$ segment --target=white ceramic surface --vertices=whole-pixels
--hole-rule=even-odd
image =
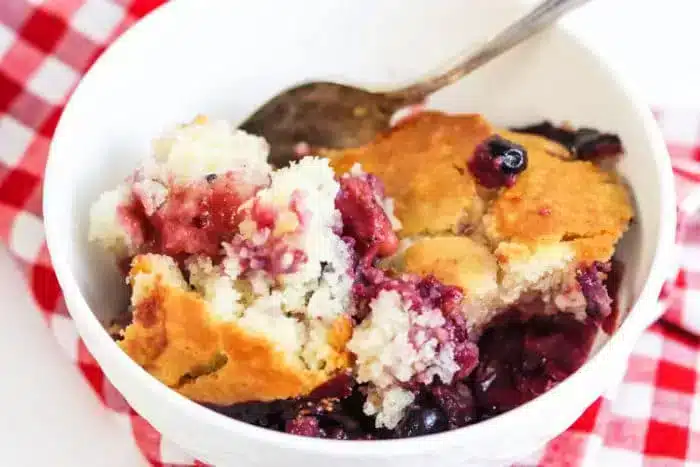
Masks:
[[[697,19],[700,15],[700,2],[689,0],[594,0],[561,22],[577,33],[586,37],[589,42],[617,64],[628,76],[632,77],[648,103],[658,108],[679,108],[697,112],[700,107],[700,54],[688,52],[693,44],[700,44],[700,30],[697,26]],[[532,4],[538,0],[526,0]]]
[[[670,254],[675,213],[671,174],[663,144],[645,104],[641,103],[621,78],[585,46],[561,30],[551,30],[435,97],[433,107],[454,111],[479,111],[501,124],[519,124],[547,117],[619,132],[629,152],[619,168],[633,188],[639,211],[637,224],[624,241],[622,253],[629,271],[623,285],[624,294],[635,306],[619,331],[581,370],[549,393],[507,414],[473,426],[420,440],[355,443],[298,438],[252,427],[212,413],[168,390],[149,376],[116,348],[97,320],[115,314],[122,305],[118,276],[105,257],[85,243],[87,211],[91,199],[127,174],[147,148],[150,139],[168,125],[187,120],[200,111],[238,121],[282,87],[307,78],[341,78],[348,81],[389,85],[405,81],[451,58],[464,45],[508,22],[518,10],[515,0],[483,1],[439,0],[423,11],[424,3],[395,0],[342,2],[306,1],[304,15],[296,11],[295,2],[209,0],[171,3],[129,31],[96,63],[73,96],[57,128],[46,176],[44,209],[50,250],[67,302],[85,342],[115,384],[136,409],[168,437],[192,453],[217,464],[311,466],[336,465],[419,466],[429,462],[444,466],[502,460],[533,450],[564,429],[605,389],[606,382],[621,371],[633,344],[645,326],[657,317],[656,299]]]

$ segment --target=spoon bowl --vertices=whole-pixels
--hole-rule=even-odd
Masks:
[[[250,133],[264,136],[270,145],[270,161],[277,166],[283,166],[301,155],[311,152],[316,148],[340,148],[360,146],[370,141],[379,133],[389,128],[390,119],[398,109],[413,103],[408,99],[381,93],[375,93],[351,86],[329,82],[312,82],[292,88],[271,99],[242,124],[241,128]]]
[[[291,88],[277,95],[261,107],[240,126],[244,130],[264,137],[270,145],[270,162],[278,167],[286,165],[292,160],[321,148],[335,149],[361,146],[371,141],[377,134],[389,128],[392,116],[402,107],[422,102],[432,93],[458,80],[507,51],[557,20],[562,16],[590,0],[543,0],[540,4],[471,53],[464,53],[455,66],[400,89],[382,92],[373,92],[362,88],[331,82],[309,82]]]

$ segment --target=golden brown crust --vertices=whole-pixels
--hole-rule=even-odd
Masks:
[[[211,374],[201,376],[179,387],[178,391],[185,396],[199,401],[220,404],[230,404],[249,400],[268,401],[306,395],[329,378],[325,372],[315,372],[293,367],[283,353],[273,347],[265,337],[252,335],[234,324],[220,327],[219,331],[223,353],[228,357],[227,363],[219,370]],[[329,362],[337,368],[345,368],[348,364],[347,353],[337,354],[336,362]],[[339,328],[346,329],[351,327],[349,318],[341,317]]]
[[[340,316],[331,326],[328,336],[328,343],[337,353],[337,360],[331,366],[342,368],[348,365],[348,355],[345,350],[345,346],[352,336],[353,332],[353,324],[351,319],[347,316]]]
[[[611,258],[614,252],[615,245],[623,233],[616,235],[607,233],[587,238],[582,238],[574,240],[570,242],[576,253],[576,257],[580,263],[591,263],[595,261],[601,261],[605,262]]]
[[[466,166],[467,161],[477,145],[492,133],[492,127],[479,115],[448,116],[440,113],[425,112],[402,123],[373,142],[363,147],[345,150],[324,152],[337,173],[345,173],[356,163],[360,163],[364,171],[377,175],[385,185],[387,195],[395,199],[395,215],[401,220],[403,226],[399,234],[406,237],[422,233],[440,233],[458,230],[460,222],[478,220],[482,212],[482,203],[476,195],[476,185]]]
[[[480,298],[485,294],[492,294],[496,292],[498,267],[495,256],[484,246],[467,237],[451,236],[439,236],[441,237],[425,238],[416,241],[404,253],[404,266],[407,271],[422,275],[432,274],[445,284],[460,286],[468,297]]]
[[[155,275],[153,283],[135,305],[134,320],[126,329],[119,345],[130,356],[160,381],[195,401],[225,405],[248,401],[266,401],[301,396],[307,394],[338,371],[347,367],[349,358],[344,346],[352,332],[350,318],[341,316],[330,328],[328,340],[335,353],[329,358],[323,371],[309,371],[296,356],[288,356],[265,337],[252,334],[233,322],[220,320],[213,317],[208,303],[201,299],[196,293],[163,283],[161,275]],[[148,274],[153,271],[142,261],[136,260],[130,276],[133,280],[137,273]]]
[[[599,260],[607,261],[610,257],[615,243],[625,231],[632,216],[632,210],[627,191],[615,175],[604,171],[587,161],[565,161],[536,148],[528,148],[528,169],[518,176],[515,186],[501,191],[490,207],[484,220],[487,233],[493,242],[505,241],[532,246],[571,240],[580,261]]]
[[[396,215],[403,225],[400,236],[416,238],[426,234],[430,238],[417,240],[395,264],[417,274],[432,273],[444,282],[461,286],[472,300],[488,307],[498,302],[490,298],[496,295],[507,302],[515,301],[522,291],[549,277],[552,272],[570,270],[582,262],[609,261],[616,243],[626,230],[633,214],[627,190],[614,174],[603,170],[590,162],[576,160],[564,146],[543,137],[495,128],[478,115],[451,116],[434,112],[426,112],[413,117],[365,147],[325,152],[337,173],[345,173],[357,162],[368,172],[373,173],[385,182],[387,195],[394,198]],[[514,187],[488,190],[477,184],[467,167],[477,145],[495,133],[527,148],[528,168],[517,177]],[[471,240],[449,237],[464,230],[477,242],[486,245],[480,253]]]
[[[380,177],[386,185],[387,195],[394,198],[396,215],[403,225],[400,235],[406,237],[424,233],[435,234],[460,231],[460,221],[474,226],[480,224],[484,205],[492,202],[483,220],[485,229],[493,247],[500,242],[518,243],[534,251],[537,245],[571,241],[579,261],[609,260],[616,242],[625,231],[632,216],[632,210],[626,189],[613,174],[604,171],[590,162],[573,160],[569,151],[558,143],[536,135],[523,134],[494,128],[479,115],[462,115],[452,116],[435,112],[425,112],[410,119],[366,146],[359,148],[325,152],[337,173],[345,173],[356,163],[361,163],[364,170]],[[466,166],[477,145],[495,132],[527,148],[529,162],[527,170],[519,175],[513,187],[495,192],[479,189]]]
[[[154,376],[168,386],[174,386],[187,374],[194,369],[206,366],[213,360],[218,351],[217,332],[215,323],[210,319],[206,304],[193,293],[156,283],[151,295],[135,305],[134,321],[125,331],[123,340],[118,343],[124,351]],[[155,309],[158,318],[151,326],[146,326],[139,318],[139,310],[144,302]]]

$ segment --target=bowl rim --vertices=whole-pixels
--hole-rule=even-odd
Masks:
[[[195,419],[201,424],[234,436],[254,439],[258,442],[312,453],[327,452],[352,458],[383,457],[390,453],[419,454],[435,451],[437,446],[462,444],[476,430],[504,433],[504,428],[513,418],[536,419],[552,399],[576,387],[577,381],[585,380],[591,372],[609,358],[613,348],[626,341],[633,343],[650,324],[661,315],[660,306],[645,312],[642,305],[649,306],[655,301],[672,263],[672,248],[674,243],[676,208],[672,169],[666,146],[650,110],[634,87],[619,69],[583,38],[569,30],[564,23],[552,28],[578,46],[581,52],[589,54],[612,79],[638,116],[649,144],[659,178],[660,218],[665,220],[660,227],[648,276],[636,301],[631,305],[628,317],[605,345],[578,370],[545,394],[503,414],[467,427],[429,435],[430,443],[418,443],[410,438],[354,442],[302,437],[255,426],[233,419],[193,402],[156,380],[116,346],[87,303],[69,266],[70,260],[61,247],[61,240],[67,236],[57,221],[61,216],[61,208],[53,203],[50,194],[61,189],[60,142],[71,133],[66,127],[67,115],[71,114],[86,81],[108,66],[110,50],[106,51],[85,75],[66,104],[51,143],[46,167],[42,203],[47,244],[53,267],[79,334],[89,349],[112,345],[111,357],[122,370],[129,373],[133,383],[138,385],[153,398],[158,397],[164,405],[180,413],[180,417]],[[185,2],[168,2],[147,15],[115,41],[109,48],[125,48],[137,41],[141,32],[158,21],[167,21],[168,15],[175,16],[178,6]]]

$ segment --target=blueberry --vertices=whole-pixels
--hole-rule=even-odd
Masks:
[[[492,157],[496,157],[501,155],[507,151],[512,147],[513,143],[498,135],[494,135],[489,138],[486,141],[487,146]]]
[[[525,154],[522,150],[515,148],[511,148],[504,153],[502,157],[501,169],[504,173],[511,174],[516,174],[522,172],[527,167],[527,160]]]
[[[527,166],[527,158],[526,151],[523,147],[498,136],[493,136],[488,142],[488,147],[492,157],[500,160],[500,171],[505,174],[517,174],[525,170]]]
[[[217,179],[217,174],[213,173],[209,173],[211,174],[207,174],[205,178],[206,178],[206,181],[210,183]]]
[[[396,434],[400,437],[411,437],[432,434],[444,431],[448,429],[448,422],[447,418],[443,412],[436,408],[430,407],[414,407],[409,409],[401,423],[396,427]]]
[[[527,153],[524,147],[494,134],[477,146],[473,155],[468,163],[468,168],[479,184],[490,189],[502,187],[510,187],[515,183],[516,175],[524,171],[527,167]]]

